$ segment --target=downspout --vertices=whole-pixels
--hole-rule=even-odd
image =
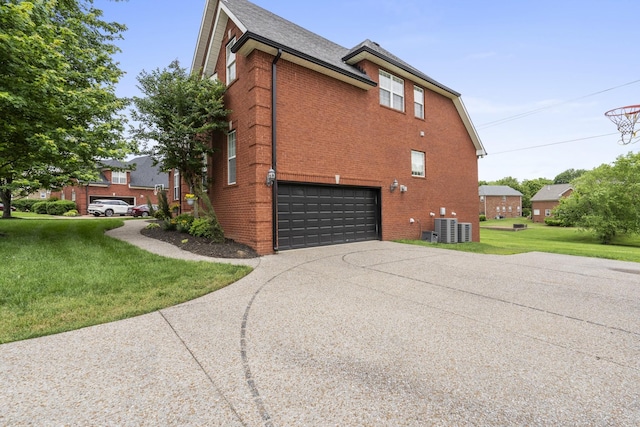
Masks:
[[[278,195],[277,162],[277,144],[276,121],[277,116],[276,112],[277,96],[276,92],[277,86],[277,67],[276,65],[282,54],[282,50],[279,49],[272,63],[272,82],[271,103],[272,153],[272,163],[271,167],[276,173],[276,178],[273,183],[272,188],[272,228],[273,248],[274,252],[278,252],[278,229],[277,225],[278,217]]]

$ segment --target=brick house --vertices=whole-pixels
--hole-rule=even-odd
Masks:
[[[532,206],[532,216],[533,222],[544,223],[545,219],[553,216],[552,211],[559,203],[561,198],[569,197],[573,191],[571,184],[556,184],[554,185],[547,185],[542,188],[531,198]]]
[[[472,240],[479,241],[477,206],[477,160],[486,153],[458,93],[431,78],[368,39],[351,49],[340,46],[244,0],[207,0],[192,66],[207,78],[216,78],[226,83],[225,106],[231,110],[228,132],[215,137],[212,142],[217,151],[208,161],[210,196],[227,237],[249,245],[262,254],[287,249],[374,239],[420,238],[423,230],[434,230],[434,219],[454,215],[461,222],[472,223]],[[188,210],[183,195],[188,189],[177,179],[170,178],[176,200],[182,200],[184,210]]]
[[[53,192],[51,195],[64,200],[71,200],[76,202],[78,213],[87,214],[87,207],[95,199],[117,199],[122,200],[132,205],[146,204],[149,199],[153,204],[157,204],[157,191],[159,187],[168,188],[168,173],[162,173],[149,156],[141,156],[125,162],[113,160],[104,160],[100,169],[100,175],[97,181],[64,187],[60,192]]]
[[[508,186],[503,186],[483,185],[478,187],[479,205],[479,211],[480,215],[486,215],[487,218],[513,218],[522,216],[522,193]]]

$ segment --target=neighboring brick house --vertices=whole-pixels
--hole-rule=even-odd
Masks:
[[[553,185],[547,185],[542,188],[531,198],[532,206],[532,216],[533,222],[544,223],[545,219],[553,216],[552,211],[559,203],[561,198],[569,197],[573,191],[571,184],[555,184]]]
[[[479,201],[479,211],[480,215],[486,215],[487,218],[513,218],[522,216],[522,193],[508,186],[501,186],[483,185],[478,187]]]
[[[210,77],[226,83],[225,106],[231,110],[228,132],[213,138],[213,144],[217,151],[209,160],[209,193],[227,237],[249,245],[262,254],[287,249],[365,240],[420,238],[423,230],[434,230],[434,218],[456,215],[458,221],[472,224],[472,240],[479,241],[477,198],[478,158],[486,154],[458,93],[434,80],[368,39],[351,49],[342,47],[244,0],[207,0],[192,67]],[[184,203],[185,186],[176,184],[176,193]]]
[[[158,166],[154,166],[152,158],[148,156],[143,156],[124,162],[113,160],[103,160],[99,180],[87,183],[80,183],[74,186],[66,186],[59,192],[54,192],[50,195],[63,199],[75,201],[81,214],[87,214],[87,207],[94,199],[117,199],[122,200],[132,205],[146,204],[149,199],[153,204],[157,204],[157,189],[161,187],[166,189],[168,185],[168,174],[161,172]],[[111,170],[114,168],[130,168],[130,170]]]

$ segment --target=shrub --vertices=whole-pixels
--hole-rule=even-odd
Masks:
[[[202,237],[211,239],[213,238],[213,234],[210,221],[206,218],[196,218],[193,222],[189,231],[189,235],[190,234],[196,237]]]
[[[155,217],[156,212],[152,203],[151,204],[151,200],[147,199],[147,206],[149,210],[149,216],[154,217]]]
[[[483,214],[479,216],[479,221],[486,221],[487,219],[486,215]]]
[[[164,230],[171,231],[175,231],[177,227],[177,223],[175,219],[170,217],[166,218],[162,221],[161,225]]]
[[[35,203],[32,207],[32,211],[38,214],[47,214],[47,208],[48,202],[44,201],[42,201]]]
[[[75,208],[64,213],[63,216],[68,217],[72,217],[79,216],[79,214],[77,210]]]
[[[167,194],[165,190],[160,190],[158,193],[158,211],[153,215],[158,219],[166,220],[172,217],[167,197]]]
[[[149,229],[151,229],[160,228],[160,224],[156,223],[150,223],[144,228]]]
[[[525,217],[529,218],[531,215],[531,208],[523,208],[522,211],[522,216]]]
[[[553,218],[545,218],[545,224],[549,226],[562,226],[564,225],[562,220]]]
[[[33,210],[33,206],[34,204],[42,202],[42,200],[36,199],[18,199],[16,200],[12,200],[12,206],[16,208],[16,210],[24,212],[29,212]]]
[[[77,209],[75,202],[66,200],[57,200],[55,201],[51,201],[46,204],[46,213],[53,215],[62,215],[66,212]]]
[[[176,225],[176,230],[180,232],[188,233],[194,220],[194,217],[190,214],[181,214],[175,217]]]

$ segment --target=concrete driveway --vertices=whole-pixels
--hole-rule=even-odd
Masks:
[[[62,334],[0,346],[0,425],[104,425],[311,426],[539,425],[640,425],[640,264],[537,253],[512,256],[486,256],[377,241],[287,252],[261,258],[255,272],[225,289],[184,304],[139,317]]]

